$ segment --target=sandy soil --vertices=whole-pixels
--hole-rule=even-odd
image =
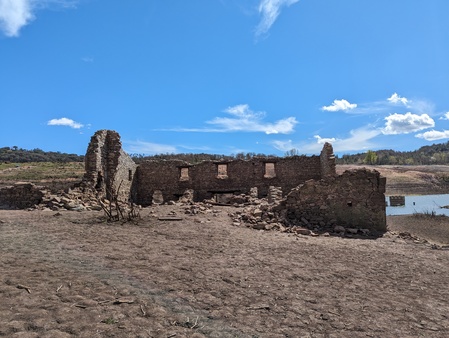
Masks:
[[[285,233],[261,231],[233,226],[226,207],[214,207],[216,212],[191,216],[185,215],[181,207],[161,206],[143,210],[140,224],[103,223],[101,213],[85,212],[0,211],[0,336],[9,337],[289,337],[449,337],[449,287],[447,283],[449,272],[449,251],[434,248],[389,233],[375,240],[351,239],[335,237],[307,237]],[[169,214],[173,209],[182,221],[159,221],[157,217]]]

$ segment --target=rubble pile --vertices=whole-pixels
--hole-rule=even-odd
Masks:
[[[259,204],[244,207],[243,209],[229,214],[233,221],[234,226],[246,225],[248,227],[259,230],[277,230],[283,232],[288,232],[303,235],[307,235],[316,236],[321,235],[325,236],[336,235],[349,237],[354,236],[367,236],[371,235],[371,231],[367,229],[352,228],[339,225],[336,219],[331,220],[326,222],[325,219],[318,214],[305,214],[298,218],[292,218],[287,216],[287,211],[285,208],[286,199],[269,199],[267,200],[259,200]],[[269,203],[270,200],[277,202]]]
[[[98,192],[82,186],[72,188],[65,192],[53,193],[44,187],[33,184],[28,182],[24,183],[19,182],[12,186],[0,189],[0,207],[7,209],[21,209],[34,210],[61,211],[65,210],[74,211],[97,211],[105,208],[109,208],[111,204],[109,200],[99,197]],[[126,210],[127,204],[119,201],[121,209]]]
[[[42,202],[35,206],[35,209],[42,210],[62,211],[61,210],[79,211],[102,210],[100,199],[96,195],[94,192],[89,189],[73,188],[75,189],[70,189],[66,192],[62,192],[58,194],[53,194],[48,192],[42,197]],[[104,205],[110,204],[108,200],[103,200]]]

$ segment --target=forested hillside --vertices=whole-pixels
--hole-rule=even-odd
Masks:
[[[369,151],[362,153],[341,156],[336,158],[337,164],[360,164],[383,165],[419,165],[442,164],[449,164],[449,142],[422,147],[417,150],[404,152],[392,150],[385,150]],[[40,149],[27,150],[16,147],[4,147],[0,149],[0,162],[20,163],[35,162],[83,162],[84,156],[75,154],[71,154],[56,152],[46,152]],[[198,163],[204,160],[237,159],[244,159],[248,160],[254,157],[275,157],[275,155],[270,155],[251,153],[242,153],[227,155],[208,154],[204,153],[197,154],[189,153],[183,153],[179,154],[161,154],[149,156],[138,154],[130,155],[137,164],[145,160],[180,159],[193,164]],[[299,151],[295,149],[285,153],[285,156],[295,156],[299,155]]]
[[[174,160],[172,159],[182,160],[192,164],[198,163],[202,161],[212,160],[213,161],[224,160],[228,160],[239,159],[248,160],[254,157],[277,157],[274,155],[270,155],[251,153],[242,153],[227,155],[211,154],[201,153],[197,154],[191,153],[182,153],[178,154],[160,154],[148,156],[139,154],[132,154],[131,156],[136,163],[140,163],[146,160]]]
[[[56,152],[46,152],[42,150],[37,148],[32,150],[27,150],[16,147],[4,147],[0,149],[0,162],[20,163],[37,162],[80,162],[84,160],[84,156],[82,156],[75,154],[71,154]]]
[[[351,155],[344,155],[337,159],[337,164],[361,164],[394,165],[419,165],[442,164],[449,164],[449,142],[445,142],[447,143],[435,144],[428,146],[424,146],[414,151],[400,152],[402,151],[387,150],[369,151],[362,153]]]

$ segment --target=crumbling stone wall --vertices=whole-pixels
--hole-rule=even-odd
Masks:
[[[329,144],[332,157],[326,151],[325,159],[321,156],[297,156],[285,158],[254,158],[250,160],[216,161],[207,161],[194,165],[181,161],[174,160],[164,161],[148,161],[139,165],[136,171],[135,183],[133,187],[133,198],[138,204],[147,205],[151,204],[153,193],[158,190],[162,192],[164,201],[176,200],[188,189],[193,189],[195,202],[211,198],[217,194],[250,194],[252,188],[257,188],[258,197],[267,197],[269,193],[269,186],[279,187],[281,191],[287,192],[309,179],[318,179],[322,178],[323,162],[325,166],[326,173],[335,174],[335,160],[332,153],[332,148]]]
[[[332,145],[330,143],[326,142],[324,145],[320,155],[321,172],[321,176],[323,177],[334,176],[336,175],[336,165],[335,158]]]
[[[44,188],[27,182],[19,182],[11,186],[5,187],[0,189],[0,208],[9,209],[23,209],[32,207],[42,202],[43,197],[45,193]]]
[[[364,169],[345,171],[341,176],[329,176],[319,180],[310,180],[300,185],[289,193],[283,203],[277,207],[278,211],[285,210],[286,218],[290,220],[297,220],[315,227],[326,227],[337,225],[352,228],[364,228],[381,232],[386,231],[386,213],[385,192],[386,178],[380,176],[380,173],[374,170],[370,170]]]
[[[136,165],[132,159],[123,151],[119,133],[109,130],[100,130],[93,135],[89,144],[85,157],[85,173],[83,181],[86,185],[95,190],[110,200],[112,192],[119,193],[120,197],[126,200],[129,198],[133,179],[136,169]]]

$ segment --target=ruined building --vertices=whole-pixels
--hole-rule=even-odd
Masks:
[[[336,175],[335,160],[332,147],[329,143],[325,144],[319,156],[296,156],[284,158],[254,158],[250,160],[204,161],[198,164],[192,164],[179,160],[147,161],[137,166],[122,149],[118,132],[107,130],[99,130],[92,136],[85,158],[86,172],[83,183],[108,197],[114,192],[143,206],[177,200],[187,191],[193,191],[193,201],[201,201],[214,198],[218,202],[227,196],[242,194],[257,194],[258,198],[268,197],[270,187],[277,187],[283,192],[285,199],[277,208],[284,209],[288,218],[318,218],[324,221],[334,220],[349,226],[370,228],[381,230],[386,228],[385,205],[385,178],[380,177],[378,172],[365,169],[347,172],[340,176]]]
[[[127,199],[130,193],[133,177],[136,169],[136,165],[129,155],[123,151],[119,135],[117,132],[109,130],[99,130],[91,138],[85,157],[85,169],[84,182],[94,189],[103,194],[106,198],[110,199],[112,193],[118,193],[121,198]]]

